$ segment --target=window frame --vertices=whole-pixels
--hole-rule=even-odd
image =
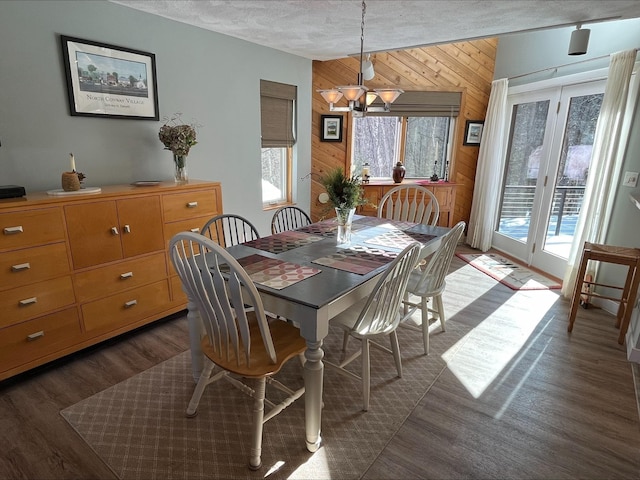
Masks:
[[[392,170],[394,165],[399,161],[404,165],[405,161],[406,141],[408,130],[408,119],[413,117],[410,115],[387,115],[399,119],[396,141],[392,165],[389,165],[389,176],[370,177],[370,181],[386,181],[392,179]],[[444,160],[449,163],[447,167],[446,163],[442,168],[443,175],[440,180],[449,181],[450,174],[452,166],[453,154],[455,148],[454,141],[458,118],[454,116],[443,117],[436,117],[437,118],[447,118],[449,122],[447,141],[445,145],[446,150]],[[356,143],[355,139],[356,131],[355,124],[351,130],[351,143],[349,165],[352,175],[358,175],[362,172],[354,171],[355,165],[353,161],[355,157]],[[426,174],[425,176],[415,177],[406,177],[407,179],[426,180],[430,179],[431,175]]]

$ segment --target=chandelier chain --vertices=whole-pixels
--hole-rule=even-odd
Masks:
[[[358,84],[362,85],[364,80],[362,70],[363,57],[364,45],[364,31],[365,21],[366,5],[365,0],[362,0],[362,9],[361,32],[360,61],[360,65],[358,79]]]

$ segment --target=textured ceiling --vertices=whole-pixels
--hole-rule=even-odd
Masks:
[[[366,0],[364,52],[396,50],[412,47],[488,37],[539,29],[568,26],[581,22],[627,19],[640,17],[640,0],[412,0]],[[330,60],[360,53],[361,0],[110,0],[111,2],[314,60]]]

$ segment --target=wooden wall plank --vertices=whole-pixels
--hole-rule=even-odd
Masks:
[[[497,39],[492,38],[472,41],[372,54],[370,59],[374,62],[375,78],[365,83],[370,89],[394,86],[405,90],[458,91],[462,93],[461,111],[457,121],[450,170],[450,180],[458,184],[454,221],[469,221],[479,147],[462,145],[466,120],[483,120],[486,113],[494,70]],[[354,84],[357,80],[359,58],[348,58],[323,62],[313,61],[312,141],[311,216],[315,221],[326,214],[326,207],[317,201],[318,195],[324,191],[318,180],[320,175],[336,167],[350,168],[350,149],[351,115],[344,113],[343,142],[323,142],[319,141],[320,127],[320,114],[330,114],[328,105],[316,90],[330,88],[339,85]],[[338,106],[343,106],[347,103],[342,99]]]

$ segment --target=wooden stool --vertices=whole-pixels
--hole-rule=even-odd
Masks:
[[[622,345],[629,325],[633,304],[637,294],[640,281],[640,248],[619,247],[585,242],[579,269],[577,276],[570,310],[568,332],[572,331],[578,307],[581,302],[581,298],[587,296],[586,303],[588,307],[590,297],[594,297],[616,301],[620,303],[617,314],[616,327],[620,329],[618,343]],[[628,266],[628,271],[624,287],[598,283],[593,282],[591,277],[585,278],[589,260]],[[604,296],[591,291],[591,286],[599,286],[621,290],[621,297]]]

